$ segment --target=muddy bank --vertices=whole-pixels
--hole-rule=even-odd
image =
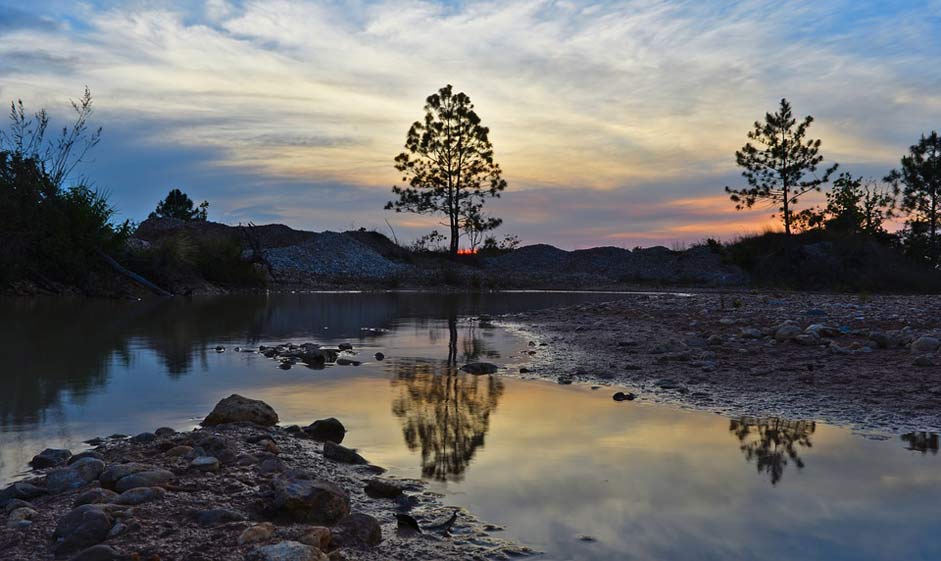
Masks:
[[[498,559],[527,552],[492,535],[500,529],[481,523],[468,512],[445,506],[440,495],[426,491],[420,481],[390,478],[358,453],[341,445],[345,431],[340,421],[325,418],[305,427],[277,427],[277,414],[265,404],[234,396],[222,401],[199,428],[181,433],[165,427],[129,438],[119,435],[90,441],[95,447],[76,455],[64,450],[45,450],[33,459],[34,474],[0,491],[0,506],[6,518],[0,533],[0,558],[14,560],[73,559],[77,561],[136,560],[275,560]]]
[[[796,419],[814,419],[868,431],[904,432],[941,429],[941,296],[873,296],[753,293],[733,294],[696,293],[687,296],[637,295],[606,303],[552,309],[504,317],[502,322],[532,339],[530,375],[554,378],[565,384],[573,381],[628,386],[641,399],[670,402],[735,415],[778,416]]]

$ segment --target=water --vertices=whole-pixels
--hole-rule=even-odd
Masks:
[[[402,477],[422,477],[450,503],[469,508],[485,520],[506,526],[505,535],[545,552],[541,559],[576,560],[611,559],[941,559],[941,490],[936,435],[866,439],[843,429],[799,419],[739,419],[642,403],[616,403],[610,399],[613,388],[592,389],[502,376],[453,375],[456,366],[471,360],[488,360],[515,370],[529,360],[527,341],[500,329],[481,327],[471,316],[613,298],[617,295],[538,293],[479,295],[377,294],[336,293],[139,302],[2,301],[0,357],[5,361],[0,396],[0,481],[18,476],[33,453],[49,445],[78,449],[85,438],[119,432],[131,434],[165,425],[183,429],[194,426],[218,399],[234,392],[268,401],[279,413],[283,423],[305,423],[327,416],[340,417],[350,431],[344,444],[360,448],[368,459]],[[234,347],[286,341],[352,342],[363,364],[312,370],[300,365],[286,372],[261,355],[235,352]],[[380,362],[371,357],[378,350],[388,357]]]

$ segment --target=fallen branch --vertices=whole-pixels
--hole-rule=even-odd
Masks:
[[[96,249],[97,254],[113,269],[118,273],[147,288],[160,296],[173,296],[173,294],[161,288],[142,276],[124,267],[100,249]]]

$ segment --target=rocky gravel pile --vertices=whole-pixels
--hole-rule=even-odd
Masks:
[[[360,278],[373,280],[392,278],[407,271],[409,266],[388,260],[369,246],[345,234],[332,232],[324,232],[315,235],[304,243],[262,250],[263,255],[275,272],[297,272],[319,276]]]
[[[0,533],[0,558],[12,561],[67,559],[71,561],[207,561],[211,560],[294,561],[421,559],[506,559],[529,551],[489,535],[493,528],[482,524],[464,510],[443,507],[438,494],[426,492],[421,482],[382,477],[383,470],[342,444],[347,430],[337,418],[320,419],[309,426],[278,427],[278,414],[264,402],[233,395],[219,402],[199,429],[182,433],[166,427],[129,438],[118,435],[90,440],[93,449],[74,455],[68,450],[46,449],[33,459],[34,476],[0,490],[0,509],[7,517]]]
[[[502,321],[540,344],[531,349],[533,364],[526,367],[528,375],[555,378],[562,383],[580,381],[632,387],[642,399],[680,403],[732,415],[767,416],[820,420],[864,429],[902,433],[941,429],[941,296],[864,296],[815,294],[696,294],[688,296],[633,295],[611,302],[539,311],[507,317]]]

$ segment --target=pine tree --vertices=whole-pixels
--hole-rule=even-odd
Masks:
[[[939,259],[939,249],[938,230],[941,219],[941,138],[936,131],[932,131],[928,136],[922,135],[918,143],[910,147],[909,154],[901,158],[901,169],[893,170],[885,179],[900,188],[902,196],[900,208],[909,215],[909,225],[916,229],[920,227],[927,230],[927,257],[932,264],[937,264]]]

